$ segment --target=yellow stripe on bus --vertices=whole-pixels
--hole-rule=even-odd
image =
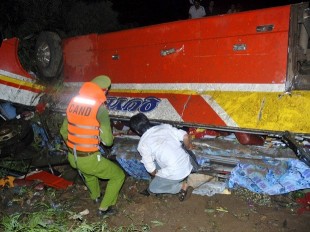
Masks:
[[[219,91],[206,91],[202,94],[206,94],[212,97],[212,98],[240,128],[258,129],[265,130],[282,131],[286,130],[301,133],[310,133],[310,91],[294,91],[289,94],[285,94],[281,92],[255,92]],[[149,93],[199,95],[201,95],[195,91],[173,90],[139,90],[117,89],[112,89],[111,92],[122,93],[138,93],[142,94]]]
[[[17,85],[25,86],[31,88],[38,90],[39,90],[43,91],[45,88],[46,87],[38,84],[37,84],[20,80],[13,78],[1,75],[0,76],[0,80],[7,81],[5,82],[11,83]]]
[[[162,90],[154,89],[142,90],[124,89],[111,89],[110,92],[117,93],[131,93],[148,94],[176,94],[193,95],[201,95],[196,91],[184,90]]]
[[[209,94],[241,128],[248,128],[281,131],[285,130],[303,133],[310,133],[310,91],[294,91],[289,94],[278,93],[246,92],[209,92]]]

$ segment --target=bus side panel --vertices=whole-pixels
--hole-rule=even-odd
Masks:
[[[151,45],[140,47],[118,49],[117,53],[111,50],[106,50],[100,55],[100,59],[102,62],[102,68],[105,73],[113,78],[116,83],[180,83],[192,81],[199,75],[198,57],[199,49],[199,43],[190,41],[183,43],[179,42],[162,45]],[[161,51],[170,49],[173,48],[179,51],[166,56],[161,56]],[[119,56],[119,59],[115,60],[110,59],[113,56]]]
[[[285,83],[286,79],[288,48],[288,38],[290,11],[290,7],[286,6],[261,10],[244,12],[237,14],[226,15],[220,19],[216,17],[211,17],[210,20],[201,21],[201,34],[200,59],[201,75],[202,79],[212,83]],[[256,28],[269,25],[273,27],[272,31],[258,32]]]
[[[104,73],[113,77],[115,83],[285,83],[286,73],[289,17],[290,6],[245,12],[229,15],[222,15],[191,20],[187,20],[99,35],[82,36],[75,39],[70,39],[64,42],[65,66],[65,76],[69,82],[71,78],[87,81],[96,76]],[[265,32],[256,32],[257,26],[265,26],[273,24],[273,30]],[[234,50],[234,46],[244,46],[245,50]]]
[[[0,49],[1,59],[0,66],[0,70],[3,70],[7,72],[11,72],[18,75],[32,79],[30,75],[27,71],[23,69],[22,65],[21,65],[17,55],[18,44],[19,42],[17,38],[14,38],[10,39],[4,40],[2,44]]]
[[[101,66],[98,59],[98,49],[97,45],[98,35],[96,34],[91,34],[91,35],[75,37],[68,39],[64,40],[62,45],[63,49],[64,65],[64,78],[65,82],[81,82],[88,81],[98,75]]]

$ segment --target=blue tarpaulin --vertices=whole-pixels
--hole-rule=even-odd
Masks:
[[[10,120],[15,118],[16,116],[16,109],[12,104],[8,103],[1,103],[0,106],[0,111],[1,115],[3,115],[4,116],[6,120]]]
[[[259,156],[259,162],[255,159],[251,159],[254,155],[243,150],[234,149],[230,150],[226,149],[217,149],[212,152],[208,148],[196,154],[198,162],[202,167],[210,165],[210,159],[218,158],[216,160],[227,159],[234,162],[235,167],[230,171],[230,175],[225,183],[221,183],[223,187],[233,188],[239,186],[243,187],[253,192],[271,195],[284,194],[293,191],[310,188],[310,168],[300,160],[293,158],[278,159],[269,157]],[[115,143],[113,147],[112,151],[116,156],[119,163],[128,174],[138,179],[150,180],[151,178],[140,161],[141,157],[136,149],[138,140],[124,140]],[[230,153],[235,153],[243,157],[248,158],[249,162],[242,162],[236,158],[229,157]],[[197,194],[208,195],[208,193],[201,187],[199,191],[196,189]],[[255,158],[257,158],[260,153],[255,153]]]
[[[273,160],[264,159],[264,165],[259,165],[243,163],[239,163],[232,171],[229,180],[228,184],[229,188],[240,186],[248,189],[253,192],[266,194],[270,195],[274,195],[283,194],[293,191],[310,188],[310,168],[306,164],[301,161],[297,159],[279,160]]]

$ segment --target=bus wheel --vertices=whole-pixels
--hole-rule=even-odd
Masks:
[[[38,78],[42,81],[46,83],[52,83],[60,79],[63,67],[63,56],[61,44],[61,39],[57,33],[45,31],[41,32],[36,42],[35,51],[37,71],[38,71]]]

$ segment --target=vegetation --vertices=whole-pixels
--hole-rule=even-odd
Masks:
[[[107,232],[121,232],[125,231],[129,232],[133,231],[140,232],[146,232],[150,231],[150,226],[143,224],[136,225],[132,224],[127,226],[120,226],[113,228],[109,226],[106,220],[98,218],[98,221],[89,222],[83,217],[89,213],[82,212],[78,213],[68,210],[72,208],[72,204],[76,204],[75,199],[59,201],[61,192],[51,188],[44,190],[44,192],[38,192],[32,187],[18,187],[14,188],[2,188],[0,192],[0,198],[5,209],[0,212],[0,231],[13,232],[40,232],[42,231],[57,232],[67,231],[72,232],[98,232],[102,231]],[[7,210],[12,207],[16,209],[12,211]]]
[[[4,215],[0,223],[0,229],[7,232],[43,232],[41,231],[58,232],[66,231],[75,232],[121,232],[125,231],[129,232],[134,231],[139,232],[145,232],[150,231],[150,227],[147,225],[137,225],[123,226],[115,228],[111,228],[106,221],[89,223],[85,220],[82,220],[81,216],[77,215],[69,211],[64,211],[56,209],[46,207],[40,211],[29,213],[15,213],[11,215]]]

